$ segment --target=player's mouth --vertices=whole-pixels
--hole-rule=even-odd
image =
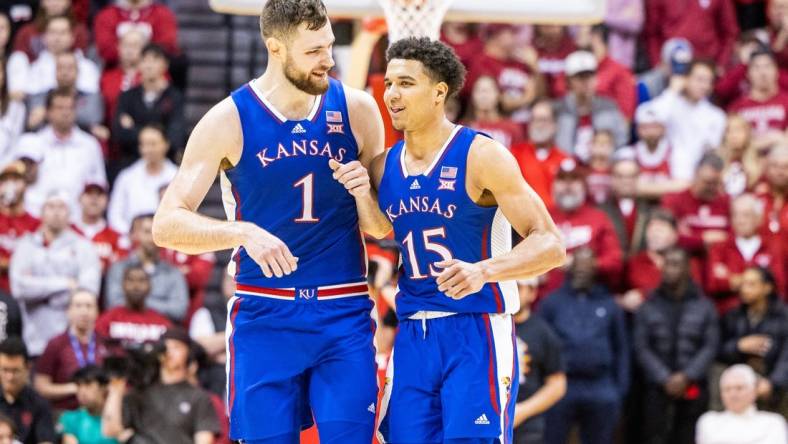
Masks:
[[[327,77],[328,73],[328,71],[323,71],[325,72],[312,72],[312,75],[320,79],[324,79]]]
[[[397,115],[403,111],[404,111],[405,108],[404,107],[394,106],[389,106],[389,110],[392,115],[392,116]]]

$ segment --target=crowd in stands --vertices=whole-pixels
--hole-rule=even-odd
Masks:
[[[518,284],[523,309],[515,316],[521,382],[514,419],[516,444],[613,443],[664,444],[785,443],[788,408],[788,46],[788,0],[608,0],[609,14],[602,25],[582,26],[445,23],[441,39],[453,47],[468,69],[466,86],[448,107],[454,120],[487,133],[510,149],[526,180],[550,210],[570,254],[566,267]],[[224,396],[226,300],[234,294],[234,281],[226,274],[219,291],[206,291],[216,260],[212,254],[193,256],[157,248],[151,237],[152,215],[167,184],[172,180],[189,131],[184,116],[187,59],[178,44],[178,25],[169,5],[153,0],[6,0],[0,6],[0,430],[0,441],[29,444],[145,442],[156,443],[228,443]],[[378,361],[383,375],[398,326],[393,312],[397,261],[392,242],[370,243],[371,283],[379,302]]]

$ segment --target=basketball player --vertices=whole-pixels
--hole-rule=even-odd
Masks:
[[[378,190],[380,207],[391,221],[402,257],[396,308],[400,322],[381,409],[380,438],[387,443],[450,443],[455,444],[510,443],[518,377],[512,317],[520,305],[515,280],[530,278],[562,265],[566,255],[560,236],[542,201],[524,181],[516,161],[505,147],[482,134],[447,121],[444,112],[445,101],[462,88],[465,72],[455,53],[444,44],[426,39],[408,38],[395,43],[388,49],[385,100],[395,128],[405,132],[405,140],[374,160],[371,173]],[[525,240],[511,250],[511,228],[507,219]]]
[[[334,36],[321,0],[269,0],[262,9],[261,28],[270,59],[265,74],[238,89],[207,113],[193,130],[179,171],[164,196],[155,218],[154,234],[157,244],[191,254],[233,248],[232,267],[238,291],[229,303],[228,336],[228,400],[231,438],[254,444],[298,443],[300,430],[317,421],[321,443],[369,444],[373,436],[377,394],[371,303],[367,295],[365,250],[360,229],[379,237],[391,230],[371,193],[366,167],[383,149],[383,121],[372,97],[345,87],[327,75],[334,64],[331,53]],[[229,222],[198,215],[197,209],[219,170]]]

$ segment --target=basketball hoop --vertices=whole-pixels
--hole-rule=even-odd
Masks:
[[[433,40],[437,40],[440,35],[440,29],[444,16],[454,0],[378,0],[384,11],[388,29],[390,43],[409,37],[428,37]]]

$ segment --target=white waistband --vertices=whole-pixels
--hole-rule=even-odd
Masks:
[[[430,311],[420,311],[408,317],[408,319],[417,320],[421,319],[421,320],[441,318],[456,315],[457,313],[452,312]]]

